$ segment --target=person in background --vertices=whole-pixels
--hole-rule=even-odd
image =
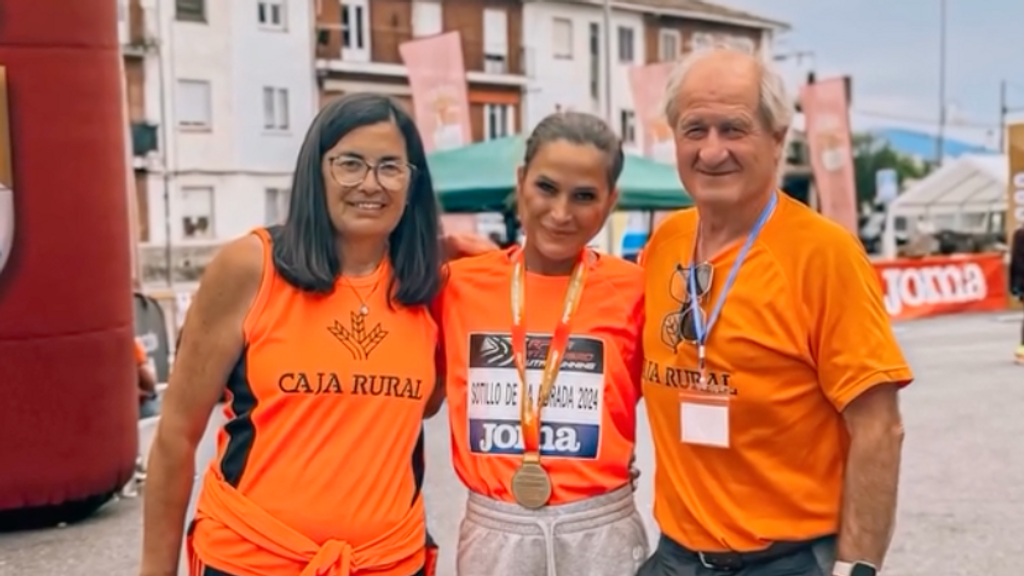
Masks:
[[[1010,281],[1012,294],[1024,305],[1024,222],[1014,233],[1012,237],[1011,248]],[[1015,361],[1019,364],[1024,364],[1024,323],[1022,323],[1022,331],[1020,343],[1016,350],[1015,357]]]
[[[648,554],[647,536],[633,500],[631,464],[635,440],[636,405],[640,398],[643,310],[643,271],[634,264],[586,248],[604,224],[617,201],[616,183],[625,162],[619,139],[603,121],[592,115],[568,112],[545,117],[527,139],[524,163],[518,172],[517,205],[526,238],[524,244],[453,262],[437,306],[445,348],[446,388],[449,411],[454,467],[470,492],[458,539],[457,574],[463,576],[623,576],[634,573]]]
[[[877,576],[893,532],[903,433],[897,391],[914,378],[893,334],[875,272],[857,237],[777,189],[777,172],[793,110],[782,78],[759,57],[721,47],[695,53],[676,65],[667,87],[665,115],[673,130],[678,172],[696,207],[670,215],[653,234],[641,258],[646,277],[646,304],[644,394],[655,450],[654,514],[662,534],[656,550],[638,576]]]
[[[150,418],[159,414],[159,399],[156,384],[156,374],[150,364],[148,355],[142,342],[139,338],[135,338],[134,343],[135,358],[138,374],[139,414],[140,419]]]
[[[215,459],[205,473],[195,517],[188,530],[187,546],[190,576],[363,576],[420,576],[428,573],[423,495],[424,445],[422,423],[436,380],[437,327],[428,308],[442,285],[438,208],[421,139],[411,117],[390,99],[376,94],[358,93],[341,97],[322,108],[305,137],[296,166],[288,219],[282,226],[258,230],[223,247],[206,270],[185,324],[150,461],[144,513],[142,576],[177,576],[186,510],[192,486],[195,451],[212,409],[227,388],[230,397]]]

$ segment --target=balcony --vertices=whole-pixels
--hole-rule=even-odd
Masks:
[[[133,122],[130,127],[131,135],[133,156],[138,157],[145,157],[150,153],[159,150],[158,139],[158,126],[143,122]]]
[[[317,55],[317,68],[321,71],[385,76],[395,78],[408,77],[399,48],[401,44],[411,40],[411,31],[400,29],[373,29],[367,40],[370,50],[357,51],[345,47],[342,42],[344,38],[342,31],[325,27],[318,30]],[[532,66],[530,51],[516,46],[492,46],[481,40],[462,36],[463,61],[467,72],[469,82],[511,85],[525,84],[527,72]]]

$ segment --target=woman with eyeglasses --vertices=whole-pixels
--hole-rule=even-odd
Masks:
[[[426,534],[423,501],[423,417],[436,380],[435,355],[438,331],[427,305],[433,301],[440,287],[439,217],[422,143],[411,118],[388,98],[371,94],[353,94],[329,103],[314,120],[298,157],[288,218],[283,226],[260,229],[225,246],[210,265],[190,309],[152,453],[146,490],[144,546],[141,575],[177,576],[182,535],[192,485],[195,451],[213,407],[228,390],[227,422],[219,432],[217,456],[204,475],[195,517],[187,530],[190,576],[289,576],[332,575],[414,576],[425,573]]]
[[[624,260],[592,251],[587,244],[601,229],[617,201],[616,183],[625,162],[619,138],[595,115],[560,112],[544,119],[527,139],[524,163],[518,174],[517,205],[526,243],[453,262],[438,305],[445,348],[446,378],[454,467],[470,493],[459,539],[457,570],[458,576],[621,576],[634,574],[648,555],[646,532],[633,501],[631,462],[635,440],[636,405],[640,398],[643,283],[641,268]]]

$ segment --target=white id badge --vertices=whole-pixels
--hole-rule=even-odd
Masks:
[[[681,394],[680,411],[681,439],[685,443],[720,448],[729,448],[730,444],[729,399],[707,394]]]

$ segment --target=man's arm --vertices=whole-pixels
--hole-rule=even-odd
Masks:
[[[838,543],[838,560],[850,562],[868,562],[877,567],[881,567],[892,537],[895,517],[902,443],[904,435],[898,403],[898,384],[881,384],[862,393],[845,408],[843,415],[851,440],[845,475],[840,533]]]

